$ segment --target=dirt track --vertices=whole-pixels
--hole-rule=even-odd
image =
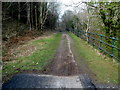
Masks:
[[[62,36],[62,38],[58,49],[55,55],[55,56],[49,65],[45,67],[46,68],[42,71],[30,71],[32,72],[27,71],[25,75],[25,73],[16,75],[11,78],[11,80],[3,84],[2,88],[89,88],[87,89],[92,88],[92,90],[96,89],[97,88],[105,88],[111,85],[98,85],[94,83],[93,82],[89,77],[90,73],[91,73],[88,68],[86,66],[84,62],[80,62],[79,66],[78,64],[77,66],[76,57],[75,58],[73,54],[74,53],[75,53],[73,49],[74,45],[73,43],[74,43],[69,36],[69,35],[64,33]],[[88,72],[89,71],[89,75],[87,74]],[[46,74],[48,75],[43,75]],[[115,87],[117,87],[116,85]],[[73,50],[73,53],[72,52]]]
[[[55,75],[60,76],[68,76],[72,75],[70,76],[74,75],[78,75],[79,74],[79,70],[77,66],[77,63],[75,62],[73,54],[71,50],[70,43],[70,39],[68,35],[67,34],[63,34],[62,37],[62,41],[61,39],[60,45],[55,56],[50,65],[48,65],[44,71],[45,74]]]
[[[87,79],[78,75],[80,74],[76,61],[74,60],[74,56],[71,50],[70,42],[71,44],[70,37],[66,34],[62,34],[62,38],[58,49],[55,55],[55,56],[50,64],[42,71],[37,71],[40,73],[38,74],[34,74],[36,73],[32,71],[32,74],[28,74],[28,72],[23,74],[19,74],[12,77],[11,80],[3,84],[3,88],[34,88],[78,88],[89,87],[93,87],[93,85],[91,83],[84,86],[86,84],[82,84],[85,82],[83,81],[89,81],[84,79]],[[43,75],[46,74],[48,75]]]

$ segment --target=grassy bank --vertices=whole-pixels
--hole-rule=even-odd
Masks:
[[[10,76],[16,73],[19,73],[20,71],[27,70],[42,70],[44,66],[46,66],[50,61],[53,57],[55,53],[61,39],[61,34],[55,34],[53,35],[44,37],[34,40],[30,41],[24,45],[23,46],[22,48],[18,49],[19,51],[23,53],[23,52],[27,52],[27,53],[22,54],[17,56],[16,60],[7,62],[4,63],[3,70],[3,77],[7,78],[7,76]],[[28,52],[26,51],[27,47],[28,48]],[[31,48],[32,48],[33,48],[32,50]],[[30,48],[31,50],[30,52]]]
[[[80,62],[80,60],[84,60],[91,71],[95,74],[94,78],[96,79],[98,83],[108,83],[115,84],[120,83],[120,81],[118,79],[118,67],[116,62],[113,63],[112,59],[110,58],[106,58],[105,60],[103,56],[98,54],[95,50],[95,49],[92,48],[92,46],[89,46],[86,41],[82,40],[73,34],[71,33],[68,34],[72,37],[72,38],[75,44],[74,44],[76,48],[75,47],[76,52],[78,55],[77,61]]]

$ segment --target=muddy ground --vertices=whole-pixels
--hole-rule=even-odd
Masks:
[[[54,57],[50,64],[43,69],[45,70],[39,71],[23,71],[23,74],[19,74],[12,77],[11,80],[3,84],[3,88],[47,88],[45,87],[50,88],[84,88],[89,87],[94,88],[94,86],[89,79],[89,78],[84,75],[81,75],[80,77],[80,70],[77,64],[71,49],[71,42],[70,38],[67,33],[66,35],[65,33],[63,34],[61,39],[60,44]]]
[[[59,88],[63,87],[68,88],[68,87],[73,85],[73,87],[71,88],[75,88],[77,83],[80,84],[78,87],[85,88],[89,86],[95,88],[95,87],[100,88],[100,87],[104,88],[108,87],[112,87],[112,85],[100,85],[93,83],[93,79],[90,78],[95,76],[94,73],[91,72],[87,66],[87,64],[82,59],[80,63],[77,62],[77,53],[75,53],[75,47],[74,43],[71,38],[70,38],[68,34],[64,33],[63,32],[62,37],[59,46],[54,57],[51,61],[49,65],[48,65],[41,71],[38,70],[24,71],[19,72],[24,74],[23,75],[13,76],[13,78],[8,82],[2,85],[5,87],[11,87],[12,84],[12,88],[13,87],[18,85],[15,83],[19,83],[20,87],[21,87],[25,85],[28,85],[24,87],[29,87],[30,83],[33,87],[33,88],[38,87],[38,86],[43,85],[40,87],[45,87],[45,85],[51,85],[51,87],[55,87]],[[70,85],[67,81],[70,81],[71,79],[75,82],[77,82],[74,86],[72,82],[71,83]],[[44,77],[49,79],[49,82],[46,82],[41,75],[45,75]],[[21,79],[22,81],[26,81],[27,80],[26,84],[23,84],[21,81],[20,83]],[[52,80],[49,76],[45,76],[47,75],[51,75],[52,76]],[[75,77],[75,76],[79,77],[79,80],[73,77]],[[52,84],[53,83],[56,85],[51,84],[51,81],[51,80],[53,81]],[[42,83],[38,80],[43,80]],[[44,85],[43,83],[48,83]],[[65,84],[61,84],[64,82]],[[37,83],[37,86],[36,85],[35,83]],[[54,83],[58,83],[59,84],[56,84]],[[55,77],[58,76],[58,78]],[[55,80],[57,82],[54,82]],[[116,87],[118,86],[113,86]],[[66,86],[64,85],[66,84]]]
[[[48,65],[43,71],[44,75],[45,74],[60,76],[69,76],[78,75],[80,74],[79,69],[75,60],[74,59],[73,53],[71,51],[70,44],[70,40],[67,34],[63,34],[62,37],[62,41],[61,39],[60,45],[54,58],[51,63],[51,64]]]

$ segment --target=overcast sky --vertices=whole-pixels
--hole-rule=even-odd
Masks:
[[[68,5],[72,5],[73,3],[77,3],[81,1],[82,0],[59,0],[60,4],[61,2],[61,8],[60,6],[61,10],[61,15],[63,15],[66,10],[73,10],[73,7],[69,6],[65,6]]]
[[[71,10],[71,11],[75,10],[75,7],[71,7],[76,5],[79,3],[85,1],[83,2],[88,2],[92,0],[55,0],[60,3],[60,19],[66,10]],[[78,7],[77,6],[76,11],[77,13],[77,9],[79,12],[80,9],[85,7],[85,4],[80,4],[78,9]],[[112,0],[108,0],[102,0],[102,2],[111,1]],[[99,0],[93,0],[94,2],[97,1],[101,1]],[[112,1],[120,1],[118,0],[113,0]],[[72,5],[73,6],[71,6],[71,5]],[[73,10],[73,8],[74,8],[74,9]]]
[[[61,3],[60,6],[61,4],[61,15],[63,15],[66,10],[73,10],[73,7],[67,6],[64,5],[72,5],[74,2],[74,5],[79,3],[80,2],[84,2],[82,1],[87,2],[92,1],[96,2],[94,1],[100,1],[104,2],[111,1],[117,2],[120,1],[120,0],[55,0]],[[79,7],[84,7],[82,5]]]
[[[77,3],[84,1],[89,1],[87,0],[58,0],[59,3],[60,1],[60,13],[61,11],[60,15],[60,19],[61,17],[64,13],[66,10],[70,10],[73,11],[74,9],[73,8],[75,7],[71,7],[76,5],[79,4]],[[84,6],[80,6],[78,7],[82,7]],[[72,5],[73,6],[71,6],[71,5]]]

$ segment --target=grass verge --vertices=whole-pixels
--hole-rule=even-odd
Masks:
[[[113,63],[113,60],[111,58],[107,58],[105,59],[101,56],[103,55],[98,55],[96,51],[92,47],[88,45],[86,41],[82,40],[73,34],[71,33],[68,34],[72,37],[72,38],[75,44],[77,55],[78,53],[79,57],[77,61],[80,62],[80,60],[85,60],[86,63],[89,68],[95,75],[94,79],[98,80],[97,81],[97,83],[105,83],[116,84],[120,83],[120,81],[118,79],[118,63],[116,62]]]
[[[33,40],[26,44],[29,46],[34,46],[36,48],[34,52],[30,55],[26,56],[25,55],[18,57],[17,58],[15,61],[8,62],[4,64],[3,69],[3,77],[8,78],[7,76],[10,76],[16,73],[18,73],[22,70],[42,70],[44,66],[46,66],[50,61],[53,57],[55,53],[61,39],[61,34],[59,33],[60,34],[55,34],[51,36],[35,40]]]

